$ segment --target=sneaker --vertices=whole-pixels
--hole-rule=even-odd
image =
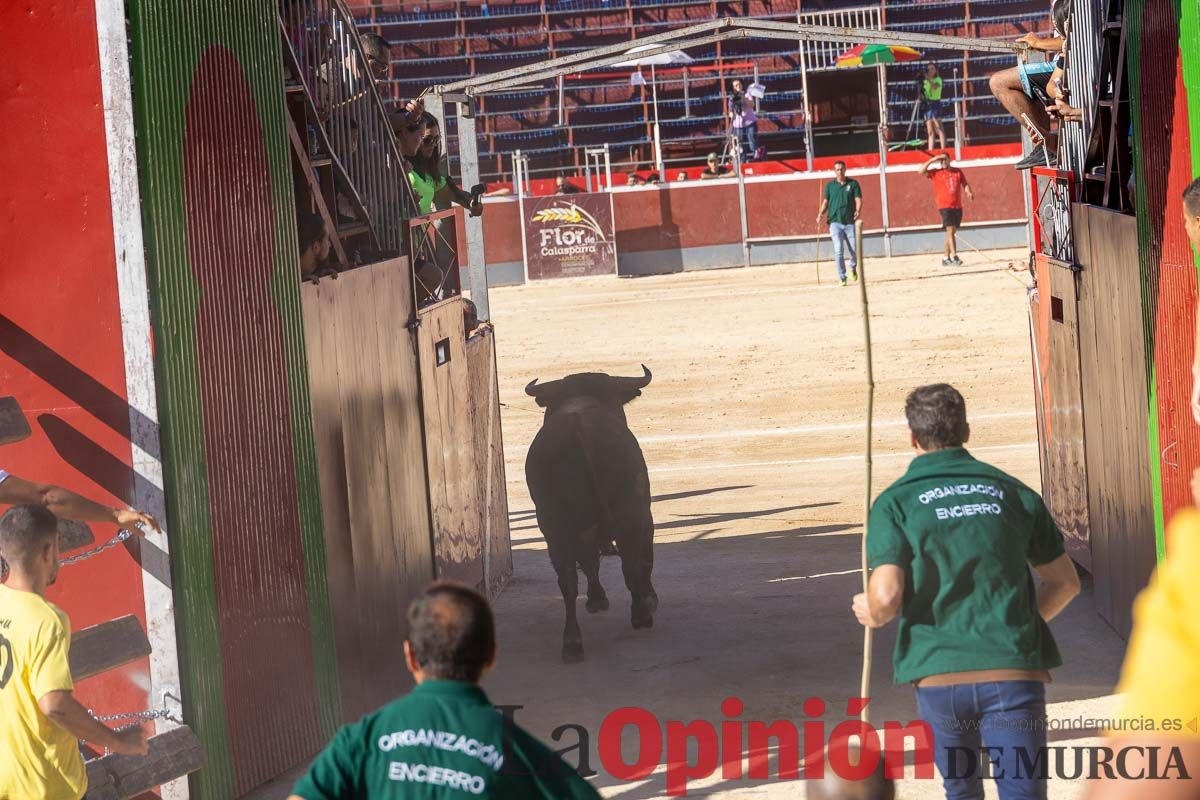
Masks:
[[[1025,170],[1037,166],[1044,166],[1046,162],[1045,159],[1045,148],[1040,145],[1033,148],[1021,161],[1017,162],[1013,167],[1017,170]]]
[[[950,259],[952,265],[957,266],[961,266],[963,263],[961,259],[957,255]]]
[[[944,267],[952,266],[954,263],[952,259],[948,258],[943,258],[940,264]]]
[[[841,278],[840,280],[839,278],[839,286],[843,287],[847,286],[847,281],[845,278]]]
[[[858,278],[858,273],[855,271],[851,271],[850,276],[850,281],[853,282],[857,282]]]

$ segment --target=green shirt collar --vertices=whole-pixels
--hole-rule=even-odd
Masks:
[[[490,705],[490,701],[481,687],[476,684],[462,681],[448,680],[426,680],[414,687],[411,694],[444,696],[475,700],[481,703]]]
[[[974,462],[975,460],[963,446],[944,448],[943,449],[921,454],[913,459],[908,468],[907,475],[919,474],[931,470],[939,470],[950,465]]]

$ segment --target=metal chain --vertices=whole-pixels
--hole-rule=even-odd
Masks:
[[[182,721],[174,717],[168,709],[163,709],[132,712],[108,715],[96,715],[91,710],[87,711],[92,718],[100,722],[111,722],[121,720],[132,720],[140,723],[162,719],[166,719],[183,725]]]
[[[114,722],[122,720],[130,720],[127,724],[115,727],[114,731],[119,733],[145,723],[155,721],[159,719],[165,719],[180,725],[185,724],[183,720],[173,715],[166,707],[161,709],[131,712],[108,715],[96,715],[91,709],[87,710],[88,715],[95,720],[103,723]],[[106,757],[111,751],[107,747],[103,750]]]
[[[132,531],[128,530],[121,530],[115,537],[100,545],[60,560],[60,566],[68,566],[96,555],[114,547],[126,541],[134,535]]]

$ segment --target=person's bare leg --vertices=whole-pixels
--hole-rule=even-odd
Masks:
[[[939,143],[939,148],[943,150],[946,148],[944,129],[944,127],[941,120],[935,120],[935,127]]]
[[[1044,135],[1050,131],[1050,120],[1045,108],[1024,93],[1017,68],[1013,67],[994,73],[989,77],[989,87],[992,93],[1015,119],[1021,122],[1021,113],[1027,114],[1031,120]]]
[[[944,253],[946,259],[950,259],[952,256],[952,244],[951,246],[952,238],[950,230],[948,226],[945,230]]]
[[[926,119],[926,124],[928,140],[928,148],[931,152],[934,148],[935,133],[934,128],[934,121],[930,119]]]
[[[956,238],[957,226],[947,226],[946,231],[946,246],[948,254],[948,258],[953,259],[957,259]]]

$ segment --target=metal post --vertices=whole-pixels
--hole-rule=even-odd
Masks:
[[[467,243],[466,262],[471,298],[478,310],[480,321],[490,321],[490,315],[484,245],[482,217],[465,216],[465,228]],[[480,181],[474,97],[468,96],[466,101],[458,104],[457,122],[460,170],[463,186],[469,189]],[[435,104],[444,118],[444,104],[436,94],[439,101]],[[461,251],[459,261],[460,270],[463,264]],[[447,131],[443,123],[442,131]]]
[[[605,178],[605,190],[611,190],[612,186],[610,149],[607,143],[603,145],[604,170]]]
[[[655,166],[661,181],[663,171],[661,149],[661,144],[658,107],[657,102],[657,86],[655,65],[651,64],[652,101],[654,118],[653,129],[653,140],[652,145],[653,149]]]
[[[558,126],[562,128],[565,124],[565,108],[564,99],[565,95],[564,88],[564,75],[559,75],[557,79],[558,120]]]
[[[750,267],[750,249],[746,198],[745,189],[745,178],[743,173],[740,147],[733,148],[734,164],[737,176],[738,184],[739,211],[743,252],[743,267]]]
[[[806,154],[806,168],[810,173],[813,169],[813,140],[810,110],[808,101],[807,62],[806,41],[802,39],[799,42],[799,50],[802,85],[802,104],[804,124],[804,138]],[[797,23],[800,23],[800,15],[797,11]]]
[[[959,161],[962,157],[961,145],[963,136],[963,127],[961,103],[958,90],[958,69],[956,66],[953,71],[954,101],[953,100],[954,118],[954,146],[955,160]]]
[[[757,84],[759,80],[759,67],[756,61],[753,66],[753,83]],[[754,108],[756,115],[760,109],[760,100],[756,97],[754,99]],[[746,87],[748,91],[750,87]]]
[[[877,65],[878,86],[880,107],[880,118],[878,131],[879,147],[879,170],[881,213],[883,232],[884,254],[890,258],[892,254],[892,247],[890,231],[890,219],[888,203],[887,176],[888,152],[886,134],[887,130],[886,121],[886,80],[882,65]],[[862,259],[861,252],[858,257]]]
[[[529,282],[528,258],[526,238],[524,234],[525,226],[525,208],[524,204],[526,171],[526,160],[520,150],[515,150],[512,157],[513,161],[514,186],[517,196],[520,217],[519,234],[521,240],[523,269],[525,282]]]
[[[592,172],[591,168],[592,158],[590,149],[585,149],[585,183],[586,191],[590,193],[593,191],[591,178]]]
[[[684,104],[684,118],[690,118],[690,84],[688,67],[683,67],[683,82]]]

